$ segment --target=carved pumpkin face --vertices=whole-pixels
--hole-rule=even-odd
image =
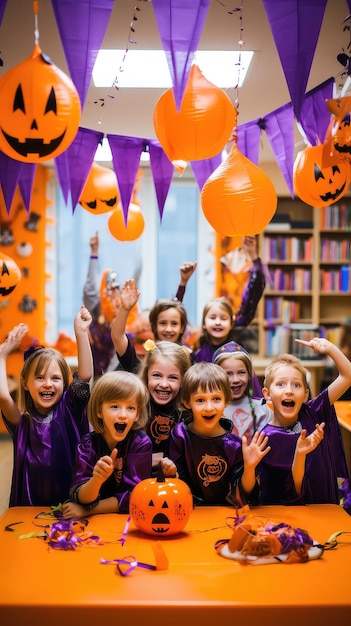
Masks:
[[[26,162],[41,162],[56,157],[67,149],[74,139],[79,127],[81,109],[79,95],[71,79],[54,65],[43,53],[37,44],[31,56],[24,61],[7,72],[0,80],[1,119],[0,124],[0,149],[7,155],[16,160]]]
[[[133,203],[130,203],[128,211],[127,225],[125,225],[122,208],[117,208],[111,215],[108,220],[108,227],[111,234],[114,238],[120,241],[133,241],[140,237],[144,229],[144,219],[141,211],[138,205]]]
[[[336,157],[336,163],[322,168],[323,158],[323,145],[319,144],[316,146],[307,146],[303,151],[299,152],[295,160],[293,177],[295,193],[302,201],[309,205],[319,208],[329,205],[337,201],[347,193],[351,178],[350,165],[345,161],[341,161]]]
[[[336,153],[343,162],[351,163],[351,117],[349,112],[345,117],[341,119],[336,117],[332,130],[333,139],[332,146]]]
[[[15,262],[12,258],[0,252],[0,298],[5,299],[10,296],[10,295],[17,285],[21,278],[21,273],[19,268]]]
[[[109,168],[101,166],[94,162],[87,179],[79,200],[79,204],[87,211],[93,214],[101,214],[109,212],[117,208],[119,200],[119,196],[116,176],[114,171]]]
[[[130,514],[137,528],[147,534],[159,537],[164,537],[180,533],[185,527],[191,514],[193,507],[193,500],[191,492],[187,484],[181,480],[175,479],[164,478],[161,468],[158,477],[144,480],[137,484],[131,493],[130,502]]]

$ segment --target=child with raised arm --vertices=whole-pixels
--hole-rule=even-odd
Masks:
[[[106,373],[95,381],[88,406],[88,419],[94,430],[82,438],[77,447],[74,475],[70,495],[72,501],[63,505],[62,510],[65,519],[84,517],[88,515],[102,513],[128,513],[130,494],[135,485],[151,475],[151,462],[152,444],[144,429],[147,419],[147,406],[149,395],[144,384],[136,375],[128,372],[119,371]]]
[[[169,456],[176,466],[179,478],[188,484],[192,492],[195,504],[210,505],[234,504],[240,506],[249,500],[256,486],[255,470],[262,458],[269,452],[268,439],[264,434],[255,433],[249,445],[244,434],[242,439],[225,428],[222,420],[225,408],[232,398],[227,374],[219,365],[203,362],[192,365],[184,376],[182,386],[182,402],[191,412],[190,417],[176,425],[171,432]]]
[[[31,348],[24,353],[25,360],[20,377],[20,397],[18,406],[12,398],[8,388],[6,370],[6,361],[9,354],[19,346],[29,328],[24,324],[18,324],[8,335],[7,340],[0,345],[0,407],[5,425],[13,440],[14,446],[14,463],[10,499],[10,506],[45,506],[58,505],[68,498],[76,445],[79,440],[89,429],[86,414],[86,408],[90,393],[89,382],[93,375],[93,366],[88,334],[91,316],[88,310],[82,306],[74,319],[74,326],[78,355],[78,367],[70,384],[71,375],[69,366],[62,355],[56,350],[42,346]]]
[[[212,362],[213,353],[222,345],[230,341],[235,341],[239,343],[249,352],[253,351],[256,340],[251,330],[247,328],[254,318],[258,303],[263,293],[266,282],[264,269],[257,253],[256,237],[247,236],[243,238],[242,247],[252,261],[249,279],[244,290],[240,306],[237,312],[233,311],[231,303],[224,297],[214,298],[207,303],[203,310],[201,328],[201,334],[195,346],[195,360],[199,362],[203,361]]]
[[[275,357],[266,369],[263,391],[264,396],[273,406],[273,418],[262,430],[269,438],[271,450],[261,462],[258,468],[263,504],[278,504],[339,503],[338,478],[347,478],[348,472],[340,431],[333,404],[351,384],[351,363],[339,349],[325,338],[315,338],[310,341],[296,340],[318,354],[327,355],[334,361],[339,373],[336,379],[315,398],[308,400],[309,390],[305,370],[298,359],[291,355],[285,354]]]

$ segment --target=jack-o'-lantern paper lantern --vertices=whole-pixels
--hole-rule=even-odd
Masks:
[[[189,519],[193,509],[193,498],[189,487],[184,481],[174,478],[164,478],[161,466],[157,477],[143,480],[134,487],[130,497],[130,514],[133,521],[137,528],[146,534],[156,536],[160,538],[180,533],[185,527]]]
[[[263,231],[271,220],[276,210],[277,204],[277,195],[273,184],[269,177],[257,166],[242,154],[234,143],[228,156],[206,181],[201,193],[201,205],[205,217],[215,231],[223,236],[236,236],[255,235]]]
[[[337,160],[335,164],[323,168],[323,145],[319,144],[315,146],[308,146],[303,150],[298,153],[294,163],[294,169],[293,176],[295,193],[302,201],[309,205],[317,208],[321,208],[336,202],[346,194],[350,183],[351,177],[350,165],[344,161]]]
[[[35,163],[45,161],[56,157],[67,149],[74,139],[79,128],[81,109],[79,95],[72,81],[66,74],[56,67],[48,57],[43,54],[39,46],[35,45],[32,55],[24,61],[4,74],[0,80],[0,150],[10,157],[19,161]]]
[[[335,118],[331,132],[332,138],[332,150],[341,160],[351,164],[351,114],[348,112],[344,118]]]
[[[124,216],[122,208],[120,207],[113,211],[108,220],[108,227],[111,234],[114,238],[120,241],[133,241],[140,237],[143,232],[145,223],[143,215],[138,205],[134,203],[129,203],[127,223],[125,226]]]
[[[79,204],[87,211],[93,214],[101,214],[109,212],[115,209],[118,205],[119,199],[117,180],[115,172],[109,168],[101,166],[94,161],[79,200]]]
[[[19,282],[21,278],[21,272],[15,261],[10,257],[0,252],[0,299],[3,300],[9,297]]]
[[[199,160],[210,158],[220,153],[230,138],[233,129],[236,124],[236,110],[227,95],[220,89],[206,79],[197,65],[193,64],[191,68],[187,84],[180,109],[177,111],[172,88],[167,90],[158,101],[154,110],[153,122],[156,135],[164,151],[177,170],[182,173],[188,161]]]

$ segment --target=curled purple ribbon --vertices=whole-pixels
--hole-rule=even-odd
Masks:
[[[100,564],[116,564],[116,574],[118,570],[118,573],[123,577],[127,576],[138,567],[154,571],[158,568],[156,566],[138,561],[134,556],[127,556],[123,559],[119,559],[107,560],[100,557]],[[124,567],[127,566],[127,569]]]

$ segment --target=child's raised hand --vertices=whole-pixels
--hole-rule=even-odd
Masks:
[[[312,348],[315,353],[322,354],[328,354],[333,345],[330,341],[324,338],[316,337],[311,340],[307,341],[299,339],[295,339],[295,342],[311,348]]]
[[[197,262],[184,262],[180,267],[180,275],[181,279],[180,281],[181,285],[185,286],[193,273],[195,272],[197,266]]]
[[[87,332],[92,320],[92,317],[90,313],[87,308],[83,305],[82,305],[74,320],[74,327],[75,333],[83,332]]]
[[[23,338],[27,333],[29,329],[27,325],[23,323],[21,323],[14,327],[8,334],[6,339],[0,346],[0,357],[6,358],[14,351],[18,348]]]
[[[160,464],[165,478],[173,478],[177,477],[177,469],[175,463],[170,459],[167,457],[165,457],[160,460]]]
[[[310,435],[306,436],[307,434],[306,428],[302,430],[296,444],[296,452],[305,455],[315,450],[324,437],[324,431],[325,423],[323,422],[319,424],[316,424],[316,428]]]
[[[91,252],[92,255],[97,256],[98,254],[99,246],[99,242],[98,231],[96,231],[96,234],[90,238],[90,242]]]
[[[123,308],[129,311],[135,306],[138,301],[141,292],[137,288],[135,279],[130,279],[125,282],[120,292],[121,303]]]
[[[242,441],[242,448],[244,463],[247,467],[255,468],[264,456],[270,451],[271,447],[267,445],[268,443],[268,436],[266,436],[264,432],[260,432],[256,431],[254,434],[250,444],[248,445],[246,436],[243,434]]]
[[[93,477],[97,478],[103,482],[105,482],[113,472],[114,468],[114,463],[117,456],[117,452],[118,452],[116,448],[114,448],[111,453],[111,455],[106,455],[100,458],[95,465],[93,471]]]
[[[255,260],[257,257],[257,246],[256,237],[254,236],[244,236],[242,242],[242,247],[241,245],[242,250],[246,252],[246,253],[250,258],[251,260]]]

